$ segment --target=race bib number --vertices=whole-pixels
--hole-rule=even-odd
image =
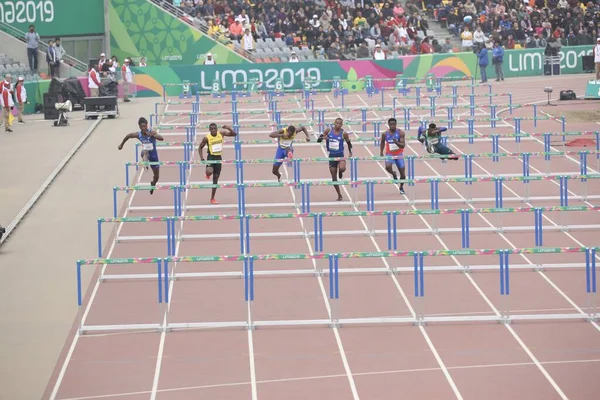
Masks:
[[[281,142],[280,142],[282,147],[290,147],[292,145],[293,141],[294,140],[281,140]]]
[[[223,144],[221,143],[214,143],[212,146],[212,152],[215,153],[221,152],[223,149]]]
[[[339,150],[340,146],[340,142],[338,141],[330,141],[329,144],[329,149],[332,150]]]
[[[438,137],[434,137],[436,138],[430,138],[428,141],[433,145],[435,145],[439,143],[440,142],[440,138]]]
[[[396,143],[392,142],[388,142],[390,152],[391,151],[395,151],[400,149],[397,145]]]
[[[142,146],[143,150],[150,151],[151,151],[155,148],[154,147],[152,143],[143,143]]]

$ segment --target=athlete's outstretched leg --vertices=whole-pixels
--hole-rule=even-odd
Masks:
[[[338,168],[337,164],[336,166],[330,164],[330,165],[329,169],[332,177],[332,181],[336,182],[337,180],[338,182]],[[339,185],[334,185],[334,188],[338,196],[337,201],[341,201],[342,199],[341,191]]]
[[[398,180],[397,175],[393,169],[394,162],[392,161],[386,161],[385,164],[385,168],[388,173],[391,174],[394,180]]]
[[[339,179],[342,179],[343,177],[344,172],[346,171],[346,161],[344,160],[338,162],[338,173]]]
[[[281,173],[279,171],[281,164],[279,165],[273,165],[272,172],[277,178],[280,183],[281,181]]]
[[[159,166],[152,166],[153,175],[153,179],[150,184],[150,186],[156,186],[159,180]],[[154,191],[152,188],[150,191],[151,196],[152,195]]]
[[[401,181],[406,179],[405,168],[405,163],[403,158],[401,159],[396,159],[395,162],[398,169],[400,173],[400,177]],[[400,183],[400,187],[399,189],[401,194],[404,194],[404,183]]]
[[[455,154],[455,153],[442,143],[438,143],[434,148],[435,153],[446,156],[441,158],[442,160],[447,159],[458,160],[459,156]]]
[[[141,154],[143,162],[149,162],[149,154],[147,150],[142,150],[142,152]],[[148,165],[147,166],[146,164],[145,169],[148,170]]]
[[[220,175],[220,173],[214,173],[212,176],[212,181],[215,186],[216,184],[217,186]],[[211,203],[216,204],[215,196],[218,188],[214,187],[211,192]]]

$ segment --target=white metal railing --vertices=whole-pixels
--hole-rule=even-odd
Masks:
[[[242,48],[240,44],[223,37],[216,37],[209,34],[209,27],[207,22],[201,17],[193,17],[177,7],[164,0],[148,0],[150,1],[165,11],[182,20],[194,27],[213,40],[231,49],[241,56],[249,61],[254,62],[255,60],[254,56],[249,52]]]
[[[25,36],[25,32],[22,31],[0,20],[0,30],[20,41],[26,44]],[[63,58],[64,63],[68,65],[73,69],[82,74],[87,74],[88,68],[87,64],[69,55],[65,55]],[[39,43],[39,50],[45,53],[48,48],[47,44],[40,40]]]

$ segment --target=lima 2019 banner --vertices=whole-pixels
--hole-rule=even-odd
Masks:
[[[152,66],[163,65],[191,65],[203,63],[205,54],[211,52],[218,64],[244,63],[248,61],[224,45],[215,41],[188,24],[166,12],[158,6],[148,0],[110,0],[109,9],[111,55],[115,55],[121,60],[129,56],[138,61],[141,57],[146,58],[147,64]]]
[[[353,91],[364,89],[365,82],[363,78],[369,75],[373,77],[375,86],[394,87],[393,79],[400,73],[405,77],[424,78],[429,72],[438,77],[472,77],[476,70],[476,56],[472,53],[465,53],[424,55],[403,57],[399,60],[374,61],[370,60],[259,64],[230,64],[226,65],[153,66],[134,69],[139,96],[163,96],[163,84],[178,84],[186,81],[197,84],[197,88],[202,92],[211,92],[214,82],[218,82],[221,90],[231,90],[234,86],[234,82],[249,82],[253,80],[259,82],[258,90],[274,89],[277,82],[280,82],[285,90],[301,90],[307,77],[314,82],[313,87],[317,89],[331,89],[334,76],[342,80],[341,86]],[[503,65],[506,78],[544,75],[544,49],[506,50]],[[593,49],[588,46],[563,47],[560,53],[561,74],[582,73],[582,56],[592,54]],[[181,87],[167,87],[167,95],[179,95]],[[490,65],[487,69],[488,78],[495,78],[494,68]],[[388,82],[379,80],[387,78]]]

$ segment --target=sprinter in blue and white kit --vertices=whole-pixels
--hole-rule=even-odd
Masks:
[[[165,139],[154,130],[148,130],[148,121],[142,116],[138,121],[139,131],[131,133],[126,135],[121,143],[118,147],[120,151],[129,139],[138,139],[142,144],[142,159],[147,162],[159,162],[158,154],[156,146],[156,140],[162,141]],[[153,172],[153,179],[150,186],[155,186],[159,179],[159,165],[150,165]],[[153,189],[149,191],[152,196],[154,191]]]
[[[325,140],[327,150],[329,154],[329,158],[341,158],[345,157],[344,144],[347,144],[350,158],[352,155],[352,145],[348,133],[343,130],[343,118],[337,118],[334,122],[333,130],[326,128],[323,134],[319,136],[317,142],[320,143]],[[338,161],[329,160],[329,168],[333,182],[343,178],[343,174],[346,169],[346,160],[336,160]],[[338,197],[337,201],[341,201],[342,197],[339,185],[334,185]]]

